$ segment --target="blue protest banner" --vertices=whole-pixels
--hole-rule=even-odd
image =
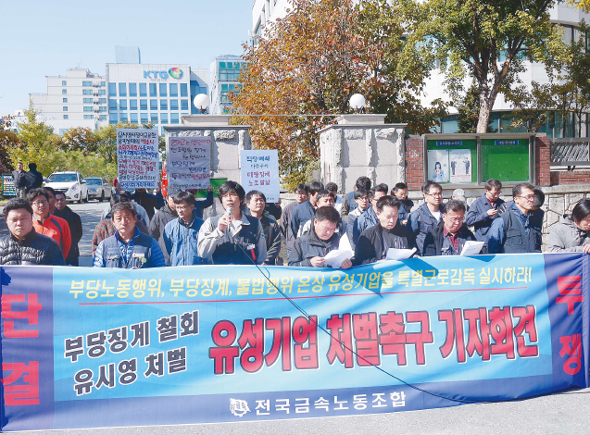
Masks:
[[[588,256],[576,254],[463,257],[433,257],[379,263],[346,270],[241,266],[204,266],[135,270],[13,266],[2,268],[2,430],[179,424],[383,413],[525,397],[588,385]]]

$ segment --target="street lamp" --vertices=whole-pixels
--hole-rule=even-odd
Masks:
[[[349,103],[350,107],[358,113],[364,113],[364,112],[366,101],[365,97],[361,94],[357,93],[353,95],[352,95],[349,101]]]
[[[205,94],[200,94],[196,95],[193,101],[195,107],[199,110],[201,114],[204,114],[207,110],[210,104],[210,102],[209,97]]]

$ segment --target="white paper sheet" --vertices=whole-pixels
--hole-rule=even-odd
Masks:
[[[389,248],[387,253],[386,256],[386,260],[401,260],[410,258],[417,250],[416,248],[412,249],[405,249]]]
[[[324,257],[326,261],[325,264],[333,268],[340,268],[342,264],[345,260],[353,257],[354,253],[352,250],[343,250],[339,249],[337,250],[331,251]]]
[[[479,254],[484,244],[484,242],[476,241],[466,241],[460,254],[462,256],[468,256],[475,255]]]

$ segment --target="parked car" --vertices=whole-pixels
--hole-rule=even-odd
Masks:
[[[50,175],[45,185],[53,188],[57,192],[64,192],[67,200],[69,201],[88,202],[88,190],[86,181],[78,171],[64,171],[62,172],[55,172]]]
[[[112,197],[112,191],[110,183],[103,178],[97,177],[87,177],[86,180],[88,188],[88,194],[90,199],[98,199],[99,202],[101,202]]]

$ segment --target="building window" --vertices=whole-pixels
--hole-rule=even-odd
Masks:
[[[145,99],[141,99],[140,102],[140,110],[147,110],[148,108],[147,100]]]
[[[127,105],[127,101],[126,99],[122,99],[120,100],[119,101],[119,109],[122,110],[127,110],[128,106]]]
[[[100,121],[105,121],[107,120],[107,116],[105,115],[101,115],[99,118]]]
[[[116,99],[109,99],[109,109],[112,110],[117,110],[117,103]]]
[[[156,113],[151,113],[150,115],[150,119],[152,123],[158,123],[158,114]]]
[[[149,86],[149,90],[150,96],[157,96],[157,84],[155,83],[150,83]]]
[[[91,106],[83,106],[83,111],[86,112],[91,112],[93,111],[93,107]]]
[[[183,100],[185,99],[181,100],[181,110],[187,110],[189,109],[189,105],[188,100]]]
[[[63,115],[63,119],[66,120],[70,119],[69,118],[69,115]]]
[[[89,120],[90,120],[94,119],[94,115],[84,115],[84,119]]]
[[[143,124],[148,123],[148,114],[146,113],[141,113],[141,123]]]
[[[86,104],[91,104],[93,103],[93,99],[91,98],[83,98],[83,103]]]
[[[179,105],[178,100],[173,99],[171,100],[170,101],[170,110],[179,110]]]
[[[181,97],[187,97],[188,95],[188,87],[187,83],[181,83],[180,86]]]
[[[130,83],[129,86],[129,96],[134,97],[138,96],[137,95],[137,84],[135,83]]]
[[[137,100],[135,99],[131,99],[130,102],[130,110],[137,110],[138,108],[137,104]]]
[[[67,106],[63,106],[63,111],[66,112],[68,111],[68,107]]]
[[[107,107],[105,106],[100,106],[99,108],[99,112],[105,112],[107,111]]]
[[[163,96],[167,96],[167,84],[165,83],[160,83],[159,86],[160,94],[161,98]]]
[[[67,81],[63,80],[62,82],[62,86],[67,86]]]
[[[123,97],[127,96],[127,88],[126,83],[119,83],[119,96]]]
[[[177,97],[178,95],[178,84],[176,83],[171,83],[170,86],[170,96],[173,97]]]
[[[168,122],[168,115],[167,113],[163,113],[160,115],[161,119],[161,123],[163,124],[167,124]]]
[[[104,87],[106,83],[104,82],[106,81],[101,81],[100,84],[101,82],[100,86],[103,87]]]
[[[68,103],[68,98],[63,98],[63,103]]]
[[[83,89],[83,95],[92,95],[92,90],[90,89]]]
[[[168,110],[168,100],[164,99],[160,100],[160,110]]]
[[[115,113],[111,113],[109,116],[109,120],[110,124],[117,124],[118,122],[118,115]]]
[[[140,83],[139,86],[140,92],[140,96],[142,97],[146,97],[147,95],[147,84],[145,83]]]
[[[172,113],[170,114],[171,120],[171,124],[179,124],[179,114],[177,113]]]
[[[131,113],[130,116],[131,123],[137,124],[138,122],[138,114],[136,113]]]
[[[102,90],[99,90],[98,94],[101,96],[107,95],[106,94],[106,90],[100,89]]]
[[[99,98],[99,104],[106,104],[106,98]]]
[[[150,99],[150,110],[157,110],[157,100],[155,99]]]
[[[67,94],[67,89],[62,89],[62,94]]]
[[[87,87],[91,87],[92,85],[92,81],[83,81],[82,84],[82,86]]]
[[[120,116],[120,121],[123,122],[128,122],[128,117],[126,113],[121,113]]]
[[[109,92],[109,96],[116,96],[116,83],[109,83],[109,88],[108,86]]]

